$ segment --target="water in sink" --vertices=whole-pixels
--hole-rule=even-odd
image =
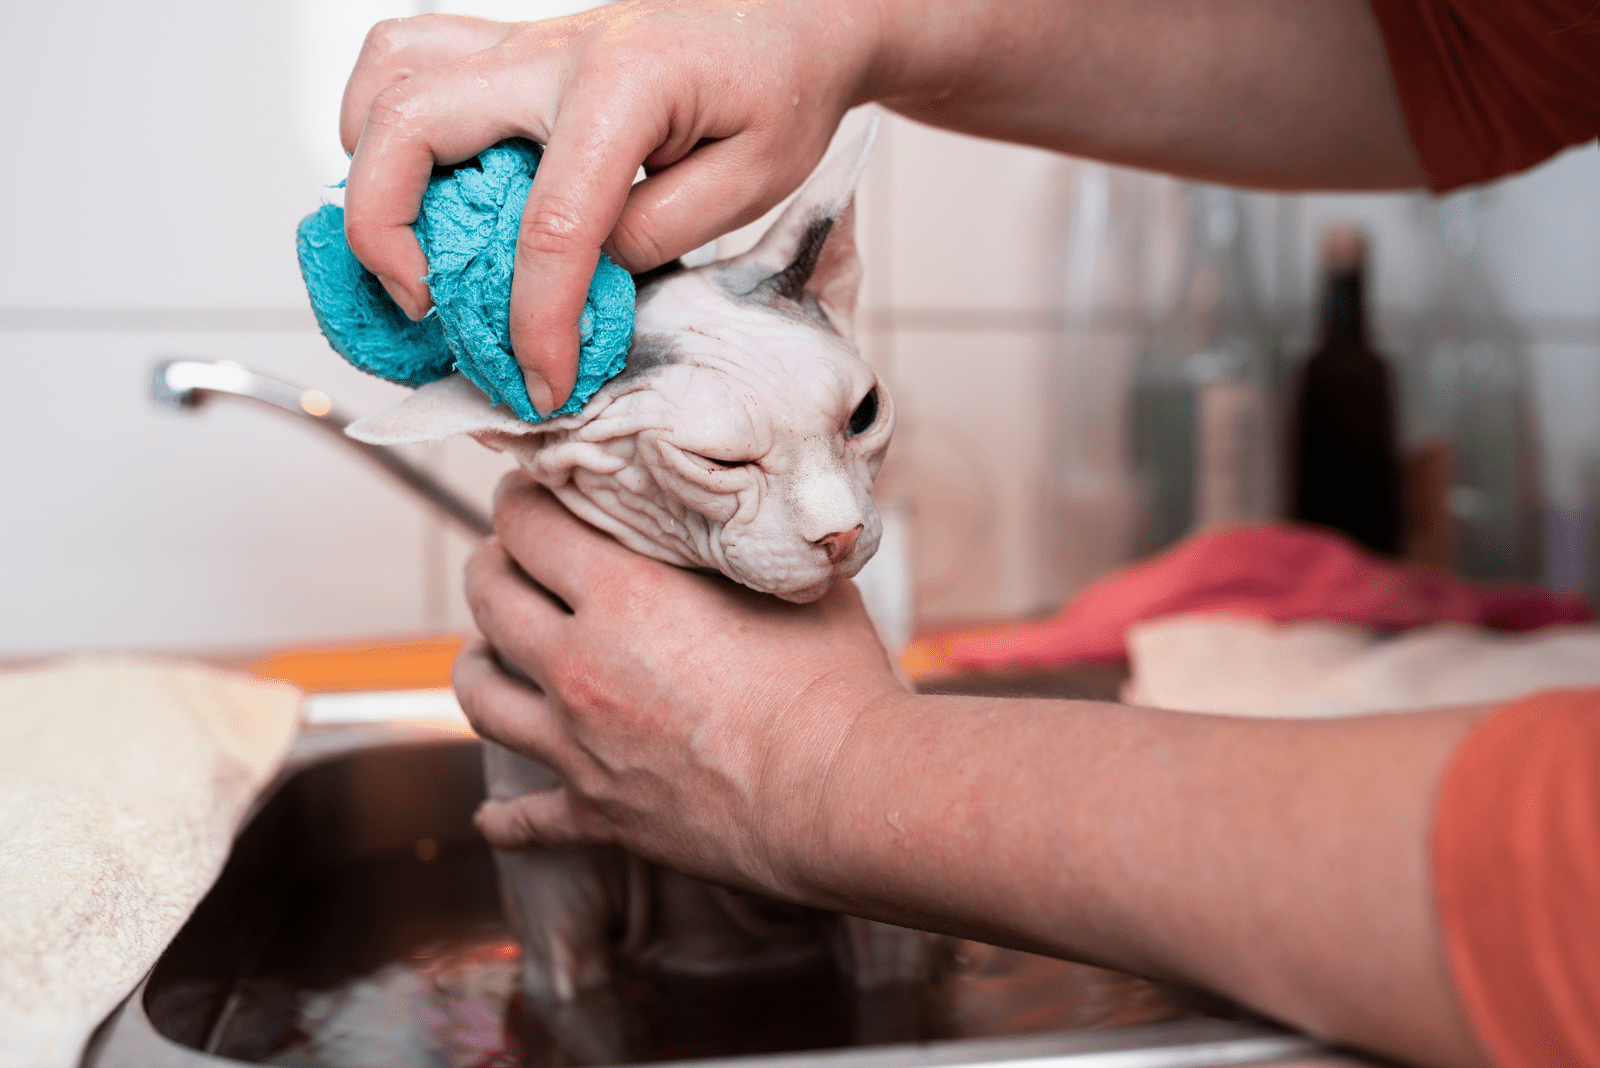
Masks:
[[[145,1009],[154,1026],[171,1041],[235,1062],[329,1068],[553,1068],[581,1063],[556,1043],[515,991],[520,952],[502,922],[492,858],[469,822],[482,793],[481,751],[476,742],[454,741],[359,751],[306,767],[287,781],[251,821],[221,878],[156,968],[145,990]],[[775,972],[729,980],[690,980],[623,970],[617,981],[630,1060],[635,1063],[846,1047],[873,1040],[915,1040],[1019,1034],[1159,1022],[1198,1014],[1199,1005],[1181,992],[1112,972],[968,942],[947,942],[934,984],[860,999],[823,952]]]

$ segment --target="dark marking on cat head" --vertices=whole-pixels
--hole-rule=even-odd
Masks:
[[[678,362],[680,357],[669,336],[661,334],[636,334],[632,340],[623,371],[617,375],[617,380],[639,377],[657,368]]]
[[[799,302],[816,265],[835,220],[830,216],[818,216],[807,223],[799,241],[794,259],[783,270],[759,283],[750,295],[774,297]]]
[[[632,275],[636,292],[635,308],[639,309],[655,296],[662,283],[689,270],[680,259],[675,259],[650,270]]]
[[[669,261],[649,270],[632,275],[636,290],[642,293],[646,289],[664,279],[687,270],[686,266],[680,258]]]

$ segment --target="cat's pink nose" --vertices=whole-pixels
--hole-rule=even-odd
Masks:
[[[863,524],[858,524],[850,530],[831,533],[814,542],[823,548],[830,564],[835,564],[847,557],[853,548],[863,530]]]

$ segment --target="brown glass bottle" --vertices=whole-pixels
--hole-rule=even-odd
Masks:
[[[1395,395],[1390,371],[1384,358],[1371,347],[1367,334],[1363,297],[1366,239],[1359,230],[1340,226],[1324,235],[1325,290],[1322,337],[1302,366],[1296,384],[1290,422],[1289,491],[1290,518],[1340,531],[1374,552],[1396,556],[1403,547],[1402,492]]]

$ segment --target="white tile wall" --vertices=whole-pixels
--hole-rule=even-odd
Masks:
[[[11,207],[0,225],[0,361],[8,386],[0,395],[0,444],[7,504],[0,543],[0,659],[85,648],[251,649],[300,640],[360,637],[467,626],[457,578],[465,543],[337,442],[270,413],[227,401],[188,416],[158,410],[147,400],[149,366],[159,354],[228,359],[325,391],[354,415],[388,403],[403,391],[347,368],[315,332],[294,261],[293,226],[329,194],[322,184],[339,177],[334,104],[368,21],[416,8],[367,0],[282,0],[253,4],[171,0],[159,5],[11,5],[0,41],[0,93],[25,105],[7,110],[7,143],[28,148],[0,171],[0,192]],[[465,442],[424,459],[484,505],[502,463]],[[305,81],[312,62],[338,65],[332,76]]]
[[[1070,202],[1072,161],[1048,153],[937,131],[891,116],[865,194],[876,209],[863,314],[871,358],[890,369],[902,420],[893,449],[893,489],[910,499],[919,623],[926,625],[1037,614],[1053,607],[1073,585],[1072,565],[1082,554],[1062,550],[1074,529],[1062,524],[1060,495],[1051,493],[1056,368],[1064,354],[1059,324],[1064,257],[1060,253]]]
[[[1528,172],[1488,187],[1485,199],[1485,246],[1493,262],[1495,279],[1511,310],[1536,328],[1553,320],[1592,320],[1600,315],[1600,149],[1592,143],[1574,148]],[[1425,299],[1424,234],[1417,228],[1414,197],[1388,194],[1318,194],[1299,197],[1296,276],[1289,282],[1303,304],[1312,298],[1317,235],[1332,221],[1354,221],[1366,226],[1374,237],[1372,264],[1373,287],[1385,308],[1413,309]]]
[[[957,135],[896,119],[892,148],[892,303],[898,309],[976,309],[1026,313],[1057,306],[1063,258],[1060,254],[1072,165],[1066,158],[1039,150]]]
[[[303,308],[294,260],[293,225],[319,201],[318,184],[341,176],[310,174],[293,148],[287,19],[284,4],[169,0],[159,4],[7,4],[7,29],[0,37],[0,86],[5,93],[8,161],[0,180],[9,209],[0,220],[0,303],[9,308]]]
[[[1032,614],[1050,607],[1044,579],[1050,571],[1043,510],[1050,409],[1046,375],[1057,344],[1056,337],[1039,331],[905,330],[896,333],[896,360],[901,368],[896,395],[903,415],[895,445],[913,508],[913,543],[918,608],[925,620]]]
[[[0,361],[10,377],[0,403],[8,501],[0,576],[0,649],[8,656],[90,647],[215,649],[261,647],[291,640],[375,635],[463,625],[458,596],[424,582],[424,546],[439,524],[364,460],[324,434],[264,409],[223,398],[188,414],[159,409],[148,398],[149,367],[157,355],[232,359],[262,372],[322,388],[345,410],[363,412],[388,403],[404,390],[363,375],[334,358],[316,333],[0,332]],[[483,463],[442,463],[486,507]]]

